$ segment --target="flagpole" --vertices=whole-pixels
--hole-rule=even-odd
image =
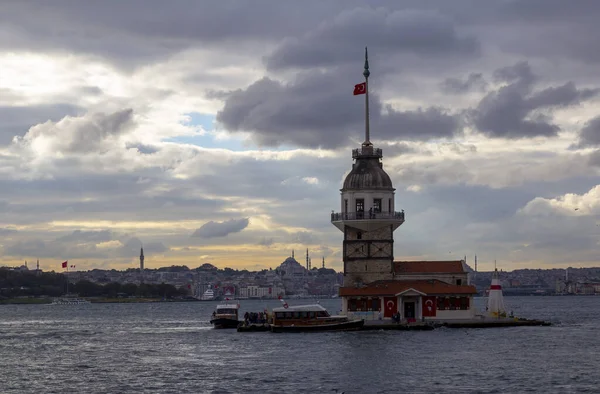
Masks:
[[[370,74],[368,60],[368,54],[367,47],[365,47],[365,61],[363,74],[365,78],[365,92],[366,90],[365,97],[365,142],[362,144],[365,146],[371,146],[370,137],[369,113],[369,95],[368,82],[368,78]]]

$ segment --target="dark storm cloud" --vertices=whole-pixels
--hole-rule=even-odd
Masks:
[[[470,91],[483,91],[487,88],[487,83],[484,79],[482,73],[472,73],[464,80],[457,78],[448,78],[441,83],[440,85],[443,91],[447,93],[456,94],[462,94],[466,93]]]
[[[573,82],[568,82],[561,86],[548,88],[532,93],[534,84],[537,79],[527,62],[520,62],[512,66],[502,68],[494,71],[495,80],[509,83],[489,93],[481,100],[476,108],[469,113],[469,118],[477,130],[490,137],[511,138],[528,138],[540,136],[552,137],[557,135],[560,130],[559,126],[553,123],[549,115],[537,112],[541,110],[550,111],[557,108],[578,105],[582,102],[597,95],[600,89],[577,89]]]
[[[573,145],[572,148],[577,148],[596,147],[600,146],[600,115],[589,120],[579,132],[579,136],[578,143]]]
[[[206,223],[196,230],[192,235],[192,237],[205,238],[210,238],[225,237],[230,234],[240,232],[248,226],[249,222],[249,218],[243,218],[241,219],[232,219],[227,221],[221,222],[210,221]]]
[[[0,145],[9,143],[14,136],[23,136],[32,126],[49,121],[55,122],[67,116],[75,116],[82,113],[83,109],[74,105],[57,103],[55,104],[34,105],[26,106],[0,106]]]
[[[376,9],[364,8],[357,8],[343,11],[330,21],[325,21],[316,29],[299,38],[286,39],[276,50],[265,58],[267,68],[275,70],[298,67],[307,68],[337,65],[347,62],[355,62],[358,56],[356,43],[369,43],[375,52],[397,54],[414,54],[424,56],[447,55],[474,56],[479,52],[479,42],[473,36],[462,36],[457,32],[452,20],[437,12],[428,10],[405,10],[397,11],[381,8]]]
[[[244,90],[238,90],[229,94],[222,109],[217,114],[217,121],[231,131],[252,131],[255,142],[263,146],[278,146],[286,143],[307,147],[324,147],[329,148],[342,146],[348,143],[350,137],[361,138],[364,132],[364,96],[352,97],[352,89],[356,81],[348,76],[355,74],[340,72],[314,72],[301,74],[294,83],[284,84],[266,77],[257,81]],[[403,140],[401,139],[424,140],[432,138],[449,138],[461,132],[459,118],[440,108],[430,108],[411,111],[398,111],[389,106],[383,107],[377,94],[370,94],[370,109],[373,139]]]
[[[200,2],[192,0],[181,0],[171,5],[159,0],[146,0],[89,2],[57,1],[41,3],[27,0],[0,4],[0,25],[4,26],[0,39],[0,48],[43,51],[71,51],[102,56],[117,63],[140,64],[192,47],[220,46],[232,43],[278,40],[285,34],[296,35],[316,26],[323,17],[332,16],[339,12],[339,5],[312,1],[308,9],[306,2],[298,3],[266,1],[261,0],[245,3],[233,0],[221,0],[217,2]]]
[[[600,26],[597,22],[600,18],[600,3],[594,0],[583,0],[572,3],[559,0],[518,0],[506,2],[496,10],[495,17],[490,19],[491,28],[502,26],[507,23],[511,24],[511,29],[504,29],[504,35],[497,37],[501,47],[506,52],[557,60],[572,59],[581,61],[590,64],[596,64],[600,62],[600,52],[597,45],[597,38],[600,33]]]

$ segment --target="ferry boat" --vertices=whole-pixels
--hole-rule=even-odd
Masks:
[[[75,305],[90,304],[91,302],[87,300],[77,297],[65,296],[67,297],[61,297],[53,299],[51,305]]]
[[[364,325],[364,320],[351,320],[346,316],[331,316],[324,307],[318,304],[311,305],[289,306],[285,303],[284,306],[273,309],[273,316],[271,326],[271,332],[301,332],[324,331],[341,331],[360,330]]]
[[[200,299],[202,301],[210,301],[215,299],[215,296],[214,291],[212,288],[208,288],[203,294]]]
[[[215,329],[228,328],[237,328],[239,323],[238,316],[239,304],[225,304],[221,305],[218,305],[213,313],[212,318],[210,322],[214,327]]]

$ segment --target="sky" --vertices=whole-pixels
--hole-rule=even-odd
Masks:
[[[330,211],[340,211],[340,188],[352,164],[351,151],[364,140],[364,96],[352,96],[354,85],[363,82],[364,46],[369,46],[371,141],[382,150],[384,167],[396,187],[396,207],[406,211],[406,221],[395,233],[395,260],[446,260],[478,257],[479,270],[493,270],[494,260],[502,270],[599,266],[600,212],[600,83],[598,72],[600,64],[600,1],[527,0],[419,0],[241,1],[143,0],[88,2],[60,0],[45,2],[22,0],[0,3],[0,265],[15,266],[40,260],[41,269],[61,271],[60,262],[67,260],[79,270],[137,267],[140,245],[144,246],[146,268],[184,264],[192,268],[203,264],[253,270],[278,266],[294,249],[300,262],[308,247],[312,262],[342,271],[342,233],[330,223]]]

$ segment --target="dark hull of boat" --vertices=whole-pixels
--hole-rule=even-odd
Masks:
[[[353,321],[326,324],[304,325],[283,326],[281,325],[271,325],[271,332],[311,332],[334,331],[347,331],[360,330],[364,325],[364,320],[357,320]]]
[[[209,322],[213,325],[215,329],[234,328],[238,328],[239,321],[235,319],[223,318],[217,318],[212,320]]]

